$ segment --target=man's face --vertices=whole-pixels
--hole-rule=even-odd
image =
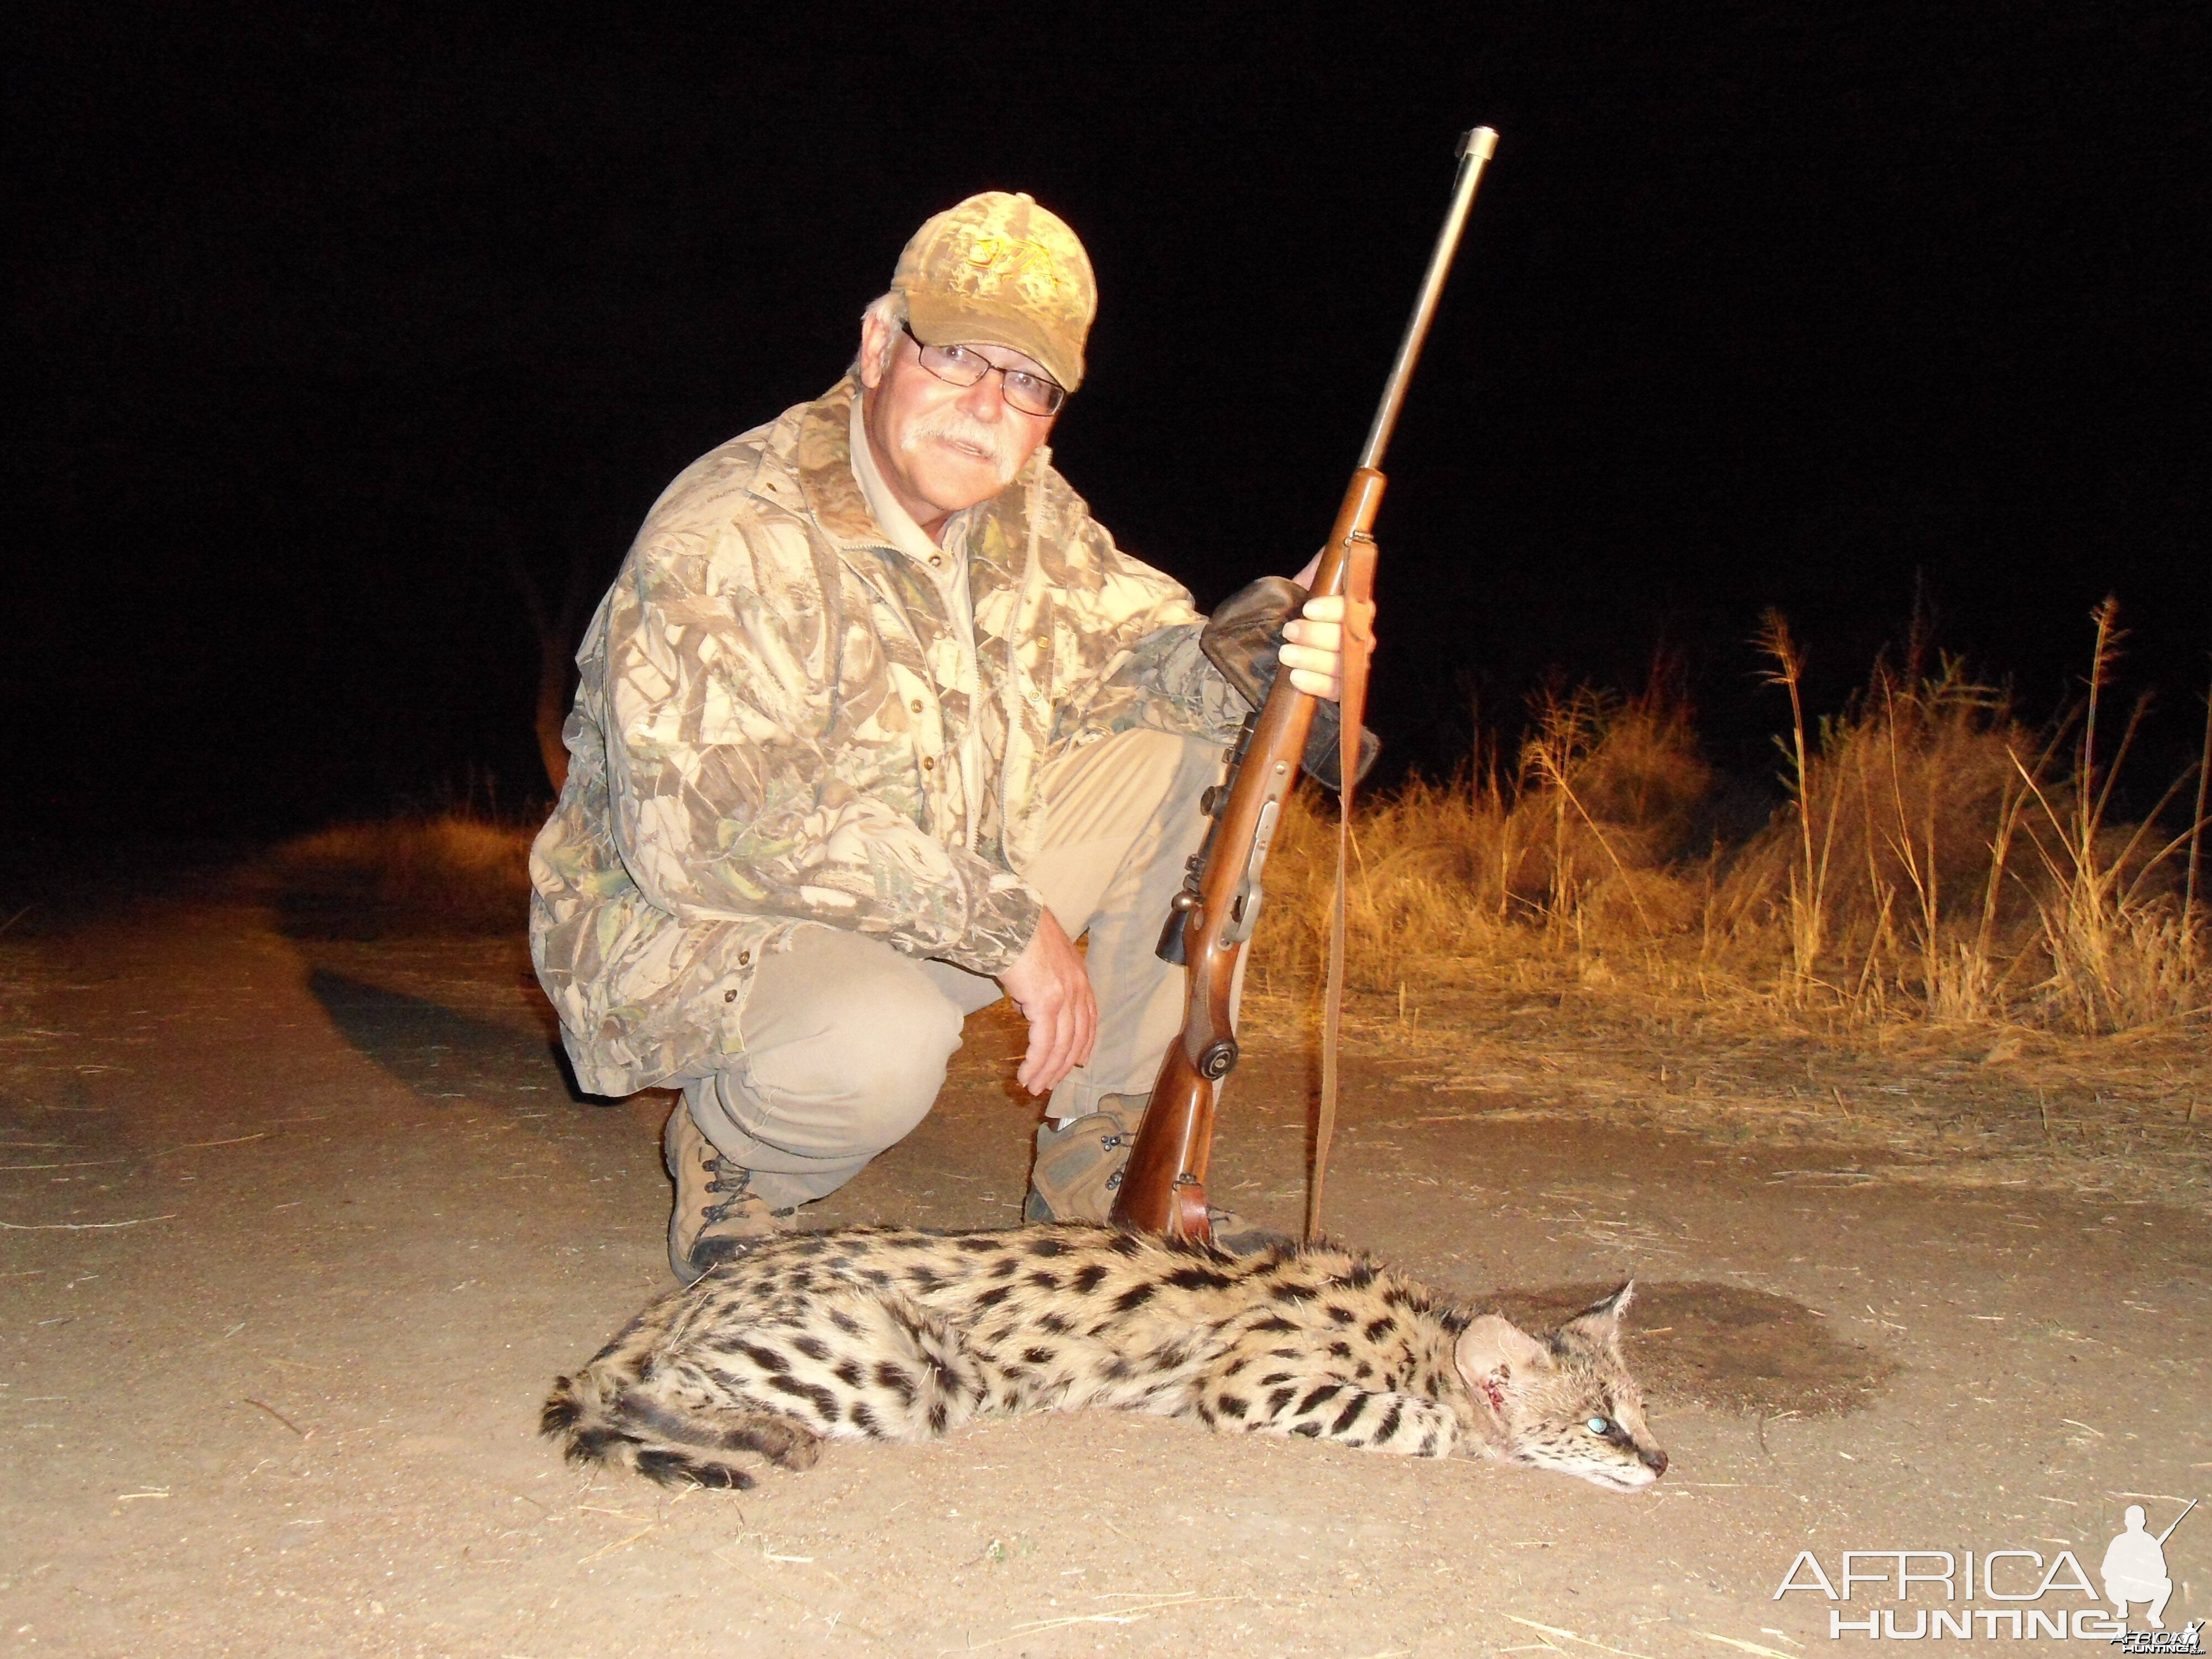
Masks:
[[[864,398],[862,417],[878,470],[895,495],[924,532],[933,536],[946,517],[999,494],[1048,434],[1055,417],[1029,415],[1004,400],[1002,376],[990,374],[967,388],[946,383],[921,365],[915,340],[872,314],[865,324],[860,360]],[[978,344],[970,348],[996,367],[1049,377],[1036,361],[1007,348]]]

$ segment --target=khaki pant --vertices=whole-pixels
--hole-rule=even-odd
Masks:
[[[778,1209],[826,1196],[912,1130],[934,1104],[966,1017],[1000,998],[998,982],[940,961],[914,959],[875,939],[823,925],[807,925],[760,963],[738,1025],[744,1049],[726,1070],[684,1080],[684,1099],[702,1133],[731,1161],[755,1173],[750,1189]],[[1197,798],[1222,772],[1218,744],[1141,728],[1098,741],[1066,757],[1047,774],[1045,846],[1026,876],[1072,939],[1089,933],[1086,963],[1100,1010],[1094,1056],[1054,1090],[1047,1115],[1059,1120],[1090,1112],[1101,1094],[1149,1091],[1167,1046],[1182,1024],[1185,974],[1154,954],[1169,907],[1206,830]]]

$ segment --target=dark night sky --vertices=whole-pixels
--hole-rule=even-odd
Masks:
[[[1814,653],[1816,704],[1833,708],[1899,630],[1921,579],[1949,643],[2045,714],[2083,666],[2090,605],[2117,590],[2133,629],[2129,681],[2158,690],[2154,763],[2193,751],[2212,636],[2207,43],[2203,6],[1466,6],[1453,22],[1357,23],[1355,9],[1159,8],[1159,24],[1082,23],[1060,8],[724,9],[684,23],[393,22],[295,9],[79,8],[20,27],[6,87],[19,236],[9,259],[11,344],[9,769],[18,823],[148,834],[274,830],[432,797],[489,769],[514,797],[539,785],[529,726],[534,650],[504,549],[555,580],[578,550],[603,581],[660,486],[695,454],[827,386],[851,357],[858,314],[922,217],[976,188],[1029,189],[1085,236],[1103,291],[1090,382],[1062,422],[1060,464],[1125,544],[1212,600],[1253,574],[1297,567],[1327,528],[1445,202],[1455,133],[1485,121],[1503,137],[1389,467],[1376,721],[1396,757],[1443,769],[1464,751],[1469,696],[1505,720],[1548,672],[1633,690],[1660,647],[1677,653],[1717,759],[1756,775],[1780,711],[1747,643],[1764,605],[1783,606]]]

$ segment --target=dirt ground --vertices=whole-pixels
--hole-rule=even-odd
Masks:
[[[2007,1609],[2084,1610],[2060,1551],[2094,1577],[2130,1502],[2160,1531],[2211,1485],[2212,1100],[2201,1028],[2128,1044],[1917,1038],[1849,1042],[1630,1011],[1599,983],[1423,986],[1364,1000],[1329,1185],[1331,1230],[1441,1287],[1535,1316],[1634,1275],[1632,1354],[1672,1467],[1644,1497],[1468,1461],[1423,1463],[1099,1413],[990,1423],[928,1448],[831,1447],[817,1469],[737,1494],[676,1492],[564,1467],[533,1428],[544,1393],[666,1283],[659,1094],[610,1105],[571,1096],[518,939],[409,935],[293,910],[251,879],[199,876],[128,901],[43,904],[0,941],[0,1651],[110,1655],[1144,1654],[1174,1648],[1304,1656],[1813,1653],[1834,1650],[1829,1621],[1953,1610],[1938,1586],[1859,1583],[1847,1603],[1781,1583],[1843,1582],[1843,1552],[2009,1550],[2001,1585],[2039,1601],[1972,1600],[1996,1615],[1952,1650],[2012,1651]],[[933,1117],[808,1219],[991,1225],[1017,1219],[1033,1113],[1010,1090],[1017,1024],[983,1015]],[[1299,1214],[1311,1070],[1298,1008],[1255,999],[1215,1157],[1217,1196],[1285,1227]],[[2212,1601],[2212,1505],[2168,1540],[2172,1628]]]

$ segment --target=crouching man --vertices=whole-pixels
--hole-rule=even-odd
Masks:
[[[1121,551],[1052,465],[1044,440],[1081,377],[1096,290],[1088,256],[1065,223],[1026,197],[990,192],[935,216],[907,244],[889,291],[866,308],[854,368],[823,395],[711,452],[675,479],[648,516],[580,648],[567,787],[532,851],[532,951],[582,1086],[611,1096],[664,1084],[682,1090],[663,1142],[677,1196],[668,1237],[672,1267],[686,1282],[844,1183],[929,1112],[968,1015],[1009,994],[1029,1022],[1020,1085],[1049,1097],[1028,1214],[1103,1219],[1146,1092],[1182,1018],[1182,976],[1152,950],[1204,824],[1198,801],[1267,675],[1271,627],[1207,629],[1182,586]],[[1301,690],[1334,698],[1340,600],[1313,600],[1284,632],[1280,659]],[[1320,720],[1311,755],[1334,744],[1334,720]]]

